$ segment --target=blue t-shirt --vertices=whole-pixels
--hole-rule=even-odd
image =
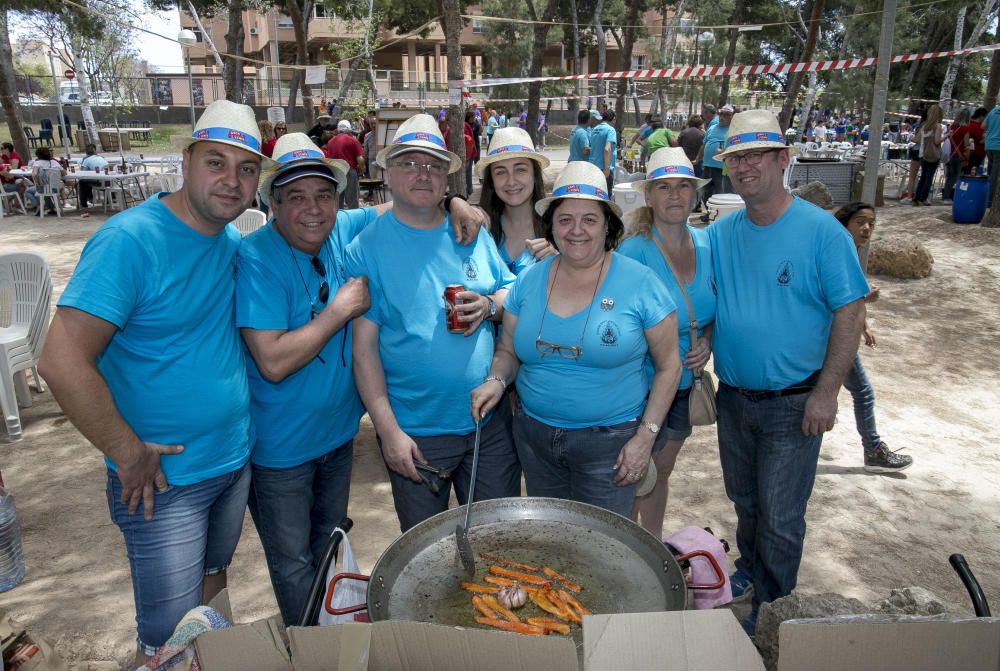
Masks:
[[[513,337],[516,354],[522,363],[516,379],[517,391],[527,414],[547,425],[569,429],[618,424],[641,416],[652,381],[644,365],[648,351],[645,330],[658,324],[676,310],[667,290],[651,270],[629,258],[612,252],[608,271],[590,306],[564,319],[546,309],[547,284],[554,257],[547,258],[520,275],[507,296],[504,309],[519,318]],[[567,347],[582,346],[581,356],[575,361],[553,353],[543,357],[536,348],[536,338]]]
[[[82,310],[118,327],[96,364],[111,392],[120,413],[142,441],[164,444],[181,444],[185,449],[181,454],[160,456],[160,464],[170,484],[189,485],[240,469],[248,460],[253,440],[248,384],[240,341],[233,320],[235,281],[235,257],[241,240],[237,230],[228,225],[220,235],[208,236],[191,229],[163,204],[159,193],[140,205],[111,217],[88,242],[58,306]]]
[[[519,275],[528,268],[534,265],[537,261],[527,246],[516,259],[511,259],[505,245],[505,235],[502,231],[502,214],[499,223],[501,227],[500,243],[498,247],[498,251],[501,258],[504,263],[513,275]]]
[[[721,169],[723,166],[722,162],[714,157],[716,149],[723,145],[729,130],[729,126],[722,126],[718,124],[710,126],[703,139],[704,150],[703,155],[703,166]]]
[[[609,169],[613,173],[615,169],[617,136],[614,127],[603,121],[592,129],[590,138],[591,152],[587,159],[592,163],[603,170],[605,168],[604,159],[604,151],[607,143],[611,142],[610,161]]]
[[[252,456],[253,464],[269,468],[290,468],[316,458],[345,443],[356,435],[360,418],[364,411],[354,383],[351,360],[351,330],[349,324],[329,339],[317,356],[305,366],[275,384],[262,376],[248,349],[245,353],[253,416],[257,437]],[[317,298],[322,279],[313,268],[310,256],[290,246],[275,228],[273,222],[245,238],[238,254],[236,301],[236,324],[238,328],[291,331],[306,325],[312,318],[313,305],[318,312],[325,307]],[[343,259],[346,247],[362,229],[376,219],[375,209],[339,210],[334,228],[318,257],[325,266],[330,300],[346,281]]]
[[[761,227],[751,223],[744,209],[727,215],[708,227],[718,299],[713,344],[716,370],[721,380],[732,386],[761,390],[781,389],[801,381],[823,367],[834,311],[865,296],[869,290],[850,234],[832,215],[809,203],[796,197],[785,213],[770,225]]]
[[[482,228],[476,241],[470,245],[455,244],[448,217],[443,224],[431,230],[417,229],[401,223],[390,210],[380,217],[348,246],[345,263],[348,277],[367,275],[372,304],[365,317],[379,326],[379,351],[391,407],[402,430],[414,436],[461,435],[474,431],[469,395],[488,373],[494,349],[494,330],[490,324],[481,325],[472,336],[447,332],[443,295],[446,285],[462,284],[467,289],[487,296],[509,286],[515,279],[501,259],[489,232]]]
[[[102,171],[109,165],[106,159],[96,154],[86,156],[81,162],[80,166],[82,170]]]
[[[588,157],[584,154],[584,150],[591,147],[591,129],[577,125],[572,132],[570,137],[568,161],[588,161]]]
[[[653,238],[637,235],[628,238],[621,243],[617,250],[622,255],[635,259],[652,270],[668,289],[677,313],[679,354],[682,363],[690,347],[690,316],[684,295],[670,270]],[[695,250],[696,262],[695,277],[685,286],[698,322],[696,333],[701,336],[705,327],[715,319],[716,299],[714,288],[711,250],[707,232],[688,226]],[[690,370],[683,365],[679,389],[686,389],[692,386],[693,376]],[[653,368],[651,358],[647,361],[648,373],[652,375]],[[660,236],[654,226],[652,235]]]
[[[988,151],[1000,151],[1000,105],[997,105],[988,113],[984,121],[987,127],[985,134],[985,149]]]

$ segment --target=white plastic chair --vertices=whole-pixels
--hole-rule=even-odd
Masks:
[[[57,213],[57,217],[61,217],[61,193],[63,186],[62,172],[60,168],[44,168],[39,170],[38,175],[38,181],[36,194],[39,199],[38,216],[43,217],[46,210],[46,198],[50,198]]]
[[[3,201],[9,199],[12,201],[9,205],[11,209],[11,215],[14,215],[14,201],[20,207],[22,214],[27,215],[27,213],[24,202],[17,191],[6,191],[0,188],[0,219],[2,219],[5,214]]]
[[[787,167],[784,172],[783,181],[783,187],[786,192],[791,192],[790,183],[794,166],[797,161],[797,156],[793,155],[790,158],[789,163]]]
[[[242,238],[265,225],[267,217],[262,211],[254,209],[248,209],[234,221],[230,223],[240,231]]]
[[[3,414],[10,441],[20,440],[22,436],[18,402],[25,407],[31,406],[31,397],[24,374],[30,368],[38,391],[43,393],[44,385],[36,370],[49,326],[49,313],[52,290],[51,278],[46,260],[39,254],[27,252],[0,255],[0,295],[7,296],[10,302],[9,323],[0,327],[0,410]]]

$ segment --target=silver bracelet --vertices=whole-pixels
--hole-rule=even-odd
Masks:
[[[498,382],[502,385],[503,389],[507,389],[507,382],[501,377],[497,375],[489,375],[484,379],[484,383],[493,380]]]

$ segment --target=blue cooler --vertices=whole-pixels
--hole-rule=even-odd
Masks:
[[[952,210],[954,224],[978,224],[982,219],[985,213],[988,193],[988,178],[963,176],[956,185]]]

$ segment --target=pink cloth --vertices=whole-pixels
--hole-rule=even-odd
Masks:
[[[721,541],[703,529],[695,526],[688,526],[663,540],[682,554],[697,550],[705,550],[713,555],[725,575],[725,582],[722,587],[714,590],[692,590],[694,609],[710,609],[732,602],[732,594],[728,576],[726,572],[726,553]],[[718,576],[712,566],[705,557],[695,557],[690,560],[690,573],[689,584],[701,585],[712,584],[718,582]]]

